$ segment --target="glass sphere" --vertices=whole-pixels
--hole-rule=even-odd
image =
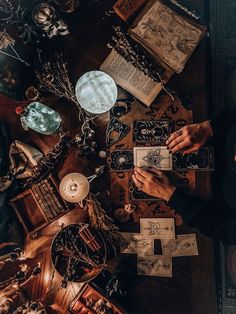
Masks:
[[[103,72],[99,71],[91,71],[84,74],[77,82],[75,92],[76,90],[76,97],[80,104],[82,108],[91,113],[96,114],[101,114],[106,112],[110,110],[114,105],[116,103],[118,91],[117,92],[117,87],[114,80],[107,74]]]

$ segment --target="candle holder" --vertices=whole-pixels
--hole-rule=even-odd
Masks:
[[[59,187],[59,191],[63,199],[64,199],[68,202],[73,203],[79,203],[80,206],[83,207],[83,201],[87,196],[89,193],[90,188],[88,179],[83,175],[79,173],[71,173],[67,175],[61,180]]]
[[[83,202],[86,198],[88,195],[90,191],[90,183],[96,178],[104,173],[104,166],[101,166],[95,170],[95,174],[91,175],[92,176],[86,177],[80,173],[71,173],[65,176],[61,181],[59,187],[59,191],[63,199],[71,203],[79,203],[80,207],[84,208],[83,207]]]

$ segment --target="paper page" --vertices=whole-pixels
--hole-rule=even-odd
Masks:
[[[191,23],[187,20],[163,4],[156,0],[157,1],[151,1],[144,10],[131,27],[130,32],[132,36],[148,50],[152,52],[157,57],[158,57],[178,73],[182,71],[188,59],[205,33],[205,28],[199,25]]]
[[[111,76],[115,81],[119,85],[130,93],[146,105],[150,106],[153,101],[159,93],[161,91],[162,87],[161,83],[157,83],[135,67],[130,63],[128,62],[120,55],[114,50],[113,50],[101,66],[100,69]]]

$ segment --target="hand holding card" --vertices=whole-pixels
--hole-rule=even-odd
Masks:
[[[135,185],[141,190],[147,194],[157,198],[162,199],[166,201],[169,201],[170,197],[171,197],[175,190],[175,186],[173,185],[165,174],[164,172],[158,170],[153,168],[149,168],[145,170],[141,168],[137,167],[136,166],[134,173],[133,177],[132,177]]]

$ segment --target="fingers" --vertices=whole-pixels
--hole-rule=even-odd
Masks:
[[[173,140],[172,140],[168,146],[168,149],[171,150],[178,144],[184,141],[185,139],[186,138],[182,135],[177,137]]]
[[[194,146],[190,147],[192,148],[189,147],[188,149],[184,149],[183,153],[181,154],[185,155],[190,154],[194,152],[199,151],[197,150],[199,149]]]
[[[172,133],[166,142],[166,145],[169,145],[177,136],[178,138],[178,133],[177,135],[174,131],[174,133]]]
[[[147,171],[157,175],[159,177],[163,176],[163,172],[162,171],[152,167],[151,167],[147,169]]]
[[[142,168],[138,167],[135,167],[135,175],[137,175],[137,174],[145,178],[144,179],[144,180],[152,177],[152,174],[151,173],[147,171]]]
[[[152,167],[150,167],[145,170],[141,169],[143,168],[135,167],[135,173],[134,177],[137,181],[143,185],[148,182],[150,181],[151,183],[150,179],[156,178],[157,179],[163,179],[165,175],[166,174],[162,173],[164,172]],[[141,173],[143,174],[140,174]]]
[[[137,172],[135,172],[135,177],[140,183],[144,183],[146,179],[146,178],[141,175]]]
[[[183,134],[183,130],[181,129],[177,131],[173,133],[172,133],[166,142],[166,145],[169,145],[175,138],[179,137]]]
[[[189,142],[187,140],[183,140],[185,141],[181,142],[178,144],[171,150],[172,154],[184,149],[187,147],[189,147]]]
[[[138,181],[136,177],[134,176],[136,175],[132,175],[132,178],[135,185],[140,189],[140,185],[144,184],[143,183]]]

